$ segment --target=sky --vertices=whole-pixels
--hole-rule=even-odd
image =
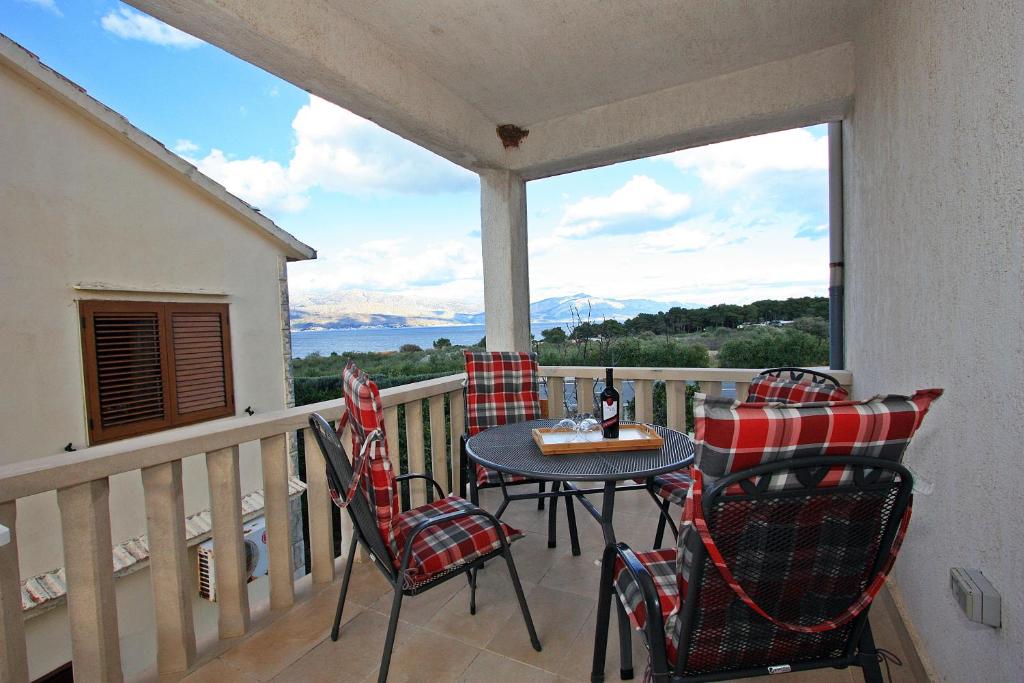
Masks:
[[[0,30],[82,87],[318,251],[318,260],[289,264],[292,300],[311,294],[352,289],[483,304],[483,284],[480,245],[479,183],[476,175],[334,105],[126,5],[110,0],[0,0]],[[827,295],[827,130],[823,125],[723,143],[527,183],[531,300],[582,293],[604,298],[641,298],[694,305],[749,302],[760,299]]]

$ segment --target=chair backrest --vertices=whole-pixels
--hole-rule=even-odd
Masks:
[[[736,670],[838,657],[854,646],[864,619],[848,614],[845,624],[814,632],[795,631],[835,618],[863,598],[883,564],[887,562],[910,499],[911,476],[899,462],[933,401],[943,393],[933,388],[909,396],[880,396],[869,400],[797,405],[746,403],[698,395],[695,400],[695,480],[684,507],[676,562],[682,603],[674,617],[673,642],[680,652],[676,664],[681,674]],[[779,623],[767,618],[746,603],[740,592]],[[721,554],[721,563],[709,553],[708,537]]]
[[[690,509],[700,509],[717,555],[711,554],[692,523],[686,527],[689,583],[680,586],[685,596],[674,623],[675,665],[678,674],[692,675],[731,671],[738,673],[772,666],[833,660],[853,655],[865,622],[870,603],[892,565],[909,518],[912,478],[901,464],[871,458],[833,456],[774,462],[725,477],[696,495]],[[852,472],[848,483],[824,487],[814,481],[833,461]],[[784,487],[764,486],[765,480],[785,480]],[[738,487],[742,493],[728,493]]]
[[[309,417],[309,425],[326,463],[326,472],[331,489],[332,497],[351,488],[355,478],[355,472],[336,431],[321,415],[314,413]],[[392,557],[381,536],[364,486],[355,481],[356,485],[354,494],[346,507],[355,528],[357,536],[367,547],[371,554],[380,559],[380,566],[387,569],[394,577],[394,570]]]
[[[833,401],[844,401],[849,398],[849,394],[832,375],[809,369],[790,367],[781,367],[764,370],[751,380],[747,398],[747,402],[766,402],[799,403]]]
[[[352,431],[352,442],[353,452],[360,452],[369,436],[378,429],[381,438],[375,440],[369,447],[369,473],[368,490],[377,526],[381,536],[392,552],[392,557],[397,558],[400,552],[395,535],[393,524],[400,512],[400,501],[398,489],[387,445],[382,404],[376,384],[351,361],[343,369],[343,390]]]
[[[511,352],[465,351],[467,379],[466,393],[466,434],[472,436],[487,428],[512,423],[540,418],[539,386],[537,357],[535,353]]]

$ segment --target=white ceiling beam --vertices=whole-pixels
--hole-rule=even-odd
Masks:
[[[507,166],[528,180],[739,138],[843,118],[850,110],[854,89],[854,52],[850,42],[829,48],[616,102],[534,125],[518,149],[506,151]]]
[[[299,4],[277,0],[128,0],[131,4],[169,24],[220,47],[316,95],[340,105],[460,165],[473,169],[498,167],[505,163],[503,148],[495,132],[496,125],[474,107],[443,86],[329,2],[313,0]]]

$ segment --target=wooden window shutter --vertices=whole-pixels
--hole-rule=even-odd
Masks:
[[[147,433],[185,424],[234,414],[233,390],[227,305],[100,301],[82,301],[80,306],[89,436],[90,443],[95,444]]]
[[[227,306],[218,304],[168,305],[168,327],[172,350],[171,357],[174,387],[173,398],[173,416],[177,425],[234,414],[233,387],[230,347],[230,335]]]

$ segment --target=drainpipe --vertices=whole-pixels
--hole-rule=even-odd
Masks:
[[[844,340],[844,226],[842,121],[836,121],[828,123],[829,175],[829,203],[830,281],[829,285],[830,369],[845,369]]]

